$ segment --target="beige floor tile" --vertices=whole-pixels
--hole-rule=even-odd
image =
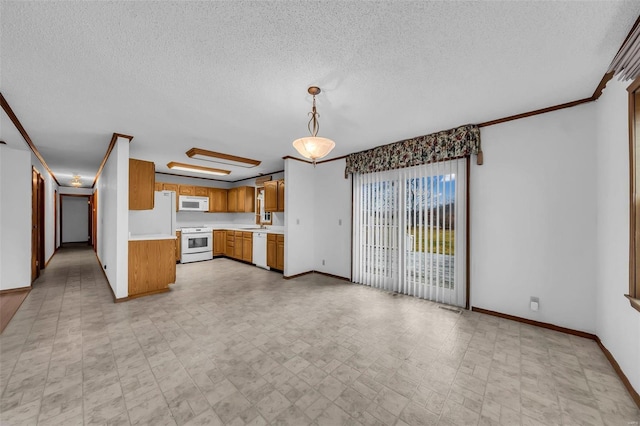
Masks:
[[[467,311],[457,315],[440,309],[435,303],[403,296],[389,299],[387,293],[314,274],[283,281],[281,275],[226,259],[177,266],[177,281],[168,293],[116,304],[92,250],[63,249],[58,252],[0,338],[0,424],[99,424],[323,425],[467,425],[627,424],[640,421],[640,412],[594,341]],[[403,326],[398,328],[398,312],[402,312]]]

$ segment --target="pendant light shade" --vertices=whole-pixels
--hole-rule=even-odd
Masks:
[[[321,92],[320,88],[314,86],[308,87],[308,93],[313,96],[313,103],[312,110],[309,114],[311,118],[308,124],[308,128],[311,135],[303,138],[296,139],[293,143],[294,148],[304,157],[312,160],[315,166],[316,160],[324,157],[330,153],[335,146],[335,142],[333,140],[317,136],[319,128],[318,118],[319,114],[316,109],[315,96]]]
[[[321,137],[314,137],[310,136],[297,139],[293,142],[293,145],[300,154],[304,157],[315,161],[316,160],[325,157],[335,146],[335,142],[329,139]]]

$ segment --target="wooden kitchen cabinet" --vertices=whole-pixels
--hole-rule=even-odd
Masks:
[[[250,263],[252,262],[253,242],[253,232],[243,232],[242,241],[242,260]]]
[[[191,196],[195,195],[195,187],[191,185],[179,185],[178,188],[178,194],[176,195],[186,195]]]
[[[197,196],[201,196],[208,197],[209,195],[209,188],[207,187],[194,186],[194,195]]]
[[[239,231],[234,231],[235,236],[234,241],[234,254],[233,256],[235,259],[242,260],[243,246],[243,232]]]
[[[175,261],[180,263],[181,259],[181,231],[176,231],[176,235],[175,254]]]
[[[153,162],[134,159],[129,159],[129,210],[150,210],[154,208],[155,176],[155,166]]]
[[[213,255],[216,256],[225,255],[226,249],[226,231],[222,230],[213,230]]]
[[[279,180],[277,181],[270,181],[264,182],[265,194],[265,211],[272,212],[284,212],[284,180]]]
[[[163,191],[163,183],[161,182],[157,182],[156,180],[154,187],[155,185],[155,191]]]
[[[227,195],[227,211],[230,212],[236,212],[237,210],[238,188],[232,188],[228,190]]]
[[[284,235],[278,234],[277,237],[276,263],[276,269],[278,269],[284,271]]]
[[[271,268],[277,268],[277,234],[267,234],[267,265]]]
[[[209,188],[209,212],[228,212],[227,205],[227,190],[222,188]]]
[[[176,199],[178,194],[178,189],[179,185],[178,184],[168,183],[163,183],[163,190],[167,191],[171,191],[176,192]]]
[[[254,212],[255,208],[255,188],[250,186],[243,186],[229,189],[227,195],[227,212]]]
[[[277,192],[278,204],[278,212],[284,212],[285,210],[285,182],[282,178],[282,180],[278,180]]]
[[[234,257],[234,256],[235,235],[234,231],[226,231],[226,239],[225,256],[232,258]]]
[[[176,277],[175,249],[176,245],[175,240],[171,239],[164,239],[160,240],[149,240],[129,241],[128,260],[128,297],[135,297],[169,291],[168,285],[175,282]]]

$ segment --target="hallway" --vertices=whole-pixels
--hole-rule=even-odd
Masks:
[[[177,282],[168,293],[114,304],[107,284],[91,248],[65,248],[58,252],[0,338],[0,422],[4,425],[64,424],[115,424],[348,425],[591,424],[629,424],[640,419],[639,411],[597,345],[593,341],[472,312],[456,314],[427,301],[387,293],[319,275],[307,275],[294,280],[283,280],[281,275],[226,259],[177,266]]]

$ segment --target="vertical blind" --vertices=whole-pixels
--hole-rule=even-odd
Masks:
[[[466,163],[469,159],[464,158],[413,167],[374,173],[357,173],[353,174],[354,190],[354,213],[353,240],[354,264],[353,278],[355,282],[388,291],[401,293],[452,305],[464,306],[466,301]]]

